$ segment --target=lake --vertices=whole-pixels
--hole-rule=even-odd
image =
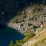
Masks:
[[[25,38],[23,37],[25,36],[18,32],[18,31],[6,26],[0,25],[0,46],[9,46],[11,39],[12,39],[15,44],[15,41],[18,40]]]

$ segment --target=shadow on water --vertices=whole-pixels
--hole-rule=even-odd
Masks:
[[[6,26],[0,24],[0,30]]]

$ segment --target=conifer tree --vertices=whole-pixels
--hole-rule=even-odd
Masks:
[[[11,40],[9,46],[14,46],[12,39]]]

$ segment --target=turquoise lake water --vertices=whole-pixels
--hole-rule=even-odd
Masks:
[[[16,39],[17,40],[19,40],[25,38],[23,37],[25,36],[20,33],[16,31],[18,30],[15,30],[6,26],[4,26],[0,25],[0,46],[9,46],[9,44],[11,40],[12,39],[15,44]]]

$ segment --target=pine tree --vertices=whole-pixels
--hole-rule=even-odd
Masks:
[[[12,39],[11,40],[9,46],[14,46]]]

